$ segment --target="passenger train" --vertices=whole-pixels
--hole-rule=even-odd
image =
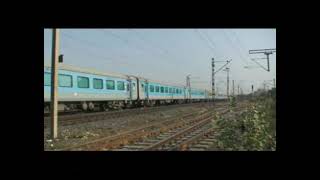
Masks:
[[[103,110],[134,107],[141,106],[153,106],[161,104],[172,104],[193,102],[208,101],[210,98],[206,90],[196,89],[174,84],[170,84],[135,76],[115,73],[100,72],[95,70],[87,69],[64,64],[59,64],[58,77],[58,110],[61,111],[80,110],[87,111]],[[45,112],[50,110],[51,82],[51,69],[50,65],[44,65],[44,108]]]

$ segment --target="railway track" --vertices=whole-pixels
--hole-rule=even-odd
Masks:
[[[209,102],[207,103],[201,103],[183,104],[177,105],[163,106],[144,108],[128,109],[121,111],[100,112],[94,113],[85,113],[75,114],[69,115],[59,116],[59,125],[61,126],[65,126],[75,124],[85,123],[97,121],[101,120],[105,120],[111,118],[116,118],[130,116],[133,114],[137,115],[140,114],[153,112],[162,111],[170,109],[177,107],[185,107],[194,106],[199,107],[203,106],[203,107],[212,105],[213,104]],[[48,128],[48,122],[50,121],[50,117],[45,117],[44,120],[44,128]]]
[[[61,150],[108,150],[120,147],[122,145],[129,144],[147,137],[154,136],[172,129],[183,126],[185,124],[192,123],[198,120],[198,119],[194,117],[201,117],[207,115],[208,113],[207,111],[203,112],[193,112],[179,116],[180,117],[173,117],[165,119],[164,121],[152,123],[133,130],[127,131],[113,136],[97,139],[88,143],[82,144],[67,148]]]
[[[61,150],[96,150],[94,151],[101,150],[107,151],[112,150],[127,150],[130,146],[129,150],[133,150],[136,145],[141,146],[140,150],[153,150],[159,146],[171,142],[175,138],[181,139],[184,141],[175,141],[176,145],[174,148],[170,146],[169,150],[179,147],[178,144],[185,145],[182,143],[189,139],[194,138],[202,134],[204,136],[211,132],[211,128],[212,112],[207,109],[207,110],[201,112],[195,113],[194,112],[180,117],[170,118],[165,121],[150,124],[137,129],[125,132],[114,136],[98,139],[84,144],[71,147]],[[149,142],[144,142],[145,139],[150,139],[154,138]],[[223,113],[229,112],[226,109]]]
[[[156,136],[154,136],[120,147],[121,148],[112,149],[112,151],[183,151],[188,150],[195,151],[201,151],[205,150],[211,146],[215,141],[214,135],[216,130],[213,126],[212,120],[213,120],[211,115],[207,116],[203,116],[192,123],[187,123],[182,126],[179,126],[168,131],[161,133]],[[230,110],[225,110],[219,113],[226,114]],[[210,114],[210,112],[206,112]]]
[[[210,104],[199,109],[195,109],[191,108],[192,112],[188,111],[188,113],[178,113],[178,116],[172,117],[162,118],[161,121],[155,119],[148,123],[135,129],[129,129],[111,136],[106,136],[98,138],[94,138],[80,144],[67,147],[66,146],[61,149],[54,149],[65,151],[65,150],[106,151],[155,151],[159,150],[164,151],[170,151],[174,150],[185,151],[202,151],[214,148],[215,138],[216,128],[214,127],[214,123],[210,123],[213,118],[212,114],[217,114],[222,115],[227,114],[228,117],[230,112],[239,114],[245,110],[246,103],[239,103],[236,107],[230,108],[228,103],[218,103],[214,105]],[[161,108],[156,108],[161,111]],[[104,119],[108,119],[105,116]]]
[[[180,144],[186,140],[190,138],[198,135],[202,133],[200,132],[206,131],[212,128],[211,123],[212,120],[210,115],[202,118],[194,123],[190,124],[185,124],[185,125],[163,133],[155,137],[149,138],[139,142],[136,142],[132,144],[121,147],[123,148],[115,149],[115,151],[153,151],[157,150],[166,151],[175,150],[179,150]]]

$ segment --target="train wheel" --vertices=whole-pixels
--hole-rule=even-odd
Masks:
[[[87,111],[88,107],[87,103],[83,102],[82,105],[82,109],[83,111]]]
[[[107,107],[106,104],[100,104],[100,110],[103,111],[107,111]]]
[[[91,101],[88,106],[88,107],[90,111],[94,111],[94,107],[95,107],[93,103]]]

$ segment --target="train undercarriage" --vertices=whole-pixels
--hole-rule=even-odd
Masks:
[[[114,101],[93,101],[71,102],[59,102],[58,105],[58,112],[67,112],[80,111],[87,112],[106,111],[124,109],[142,107],[148,107],[165,105],[176,104],[192,103],[197,102],[208,102],[212,100],[206,99],[177,99],[175,100],[138,100],[132,101],[128,100]],[[50,102],[45,102],[44,105],[44,112],[45,114],[50,112]]]

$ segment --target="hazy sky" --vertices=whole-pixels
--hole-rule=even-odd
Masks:
[[[191,74],[191,86],[199,88],[211,89],[211,57],[218,61],[233,60],[230,64],[230,87],[232,87],[232,80],[235,80],[235,87],[239,84],[245,93],[251,92],[251,84],[255,84],[255,89],[261,87],[264,80],[271,80],[276,77],[276,54],[270,55],[270,73],[264,70],[251,60],[251,58],[265,58],[265,54],[249,55],[248,51],[254,49],[261,49],[276,48],[276,29],[61,29],[60,40],[60,53],[64,55],[64,63],[82,67],[88,67],[103,71],[108,71],[141,76],[152,79],[181,84],[186,85],[186,75]],[[44,61],[48,63],[51,62],[51,49],[52,29],[44,29]],[[221,71],[216,74],[216,78],[215,82],[219,92],[226,92],[226,82],[227,72]],[[267,68],[267,60],[257,60],[260,64]],[[215,69],[218,70],[224,63],[217,63]],[[250,68],[243,68],[250,65]]]

